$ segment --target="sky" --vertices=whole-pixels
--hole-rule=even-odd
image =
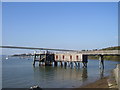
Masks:
[[[15,2],[3,2],[2,5],[2,43],[3,45],[22,46],[35,47],[46,48],[73,49],[77,50],[90,49],[98,49],[107,47],[116,46],[118,45],[118,3],[116,2]],[[6,54],[14,53],[18,53],[20,51],[21,53],[25,52],[29,52],[26,50],[16,50],[6,49],[2,52]]]

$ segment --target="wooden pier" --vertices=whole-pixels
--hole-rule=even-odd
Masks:
[[[71,67],[80,67],[80,63],[83,63],[83,67],[87,67],[88,57],[88,55],[84,55],[75,53],[71,53],[57,54],[53,53],[55,54],[46,53],[42,54],[44,53],[40,54],[41,53],[35,53],[34,56],[33,64],[34,66],[36,62],[39,62],[39,66],[45,65],[46,66],[50,66],[54,64],[54,66],[58,66],[58,64],[61,66],[68,67],[66,66]]]
[[[77,52],[61,53],[52,53],[48,52],[44,53],[35,53],[34,56],[33,64],[35,67],[35,63],[38,62],[39,62],[39,66],[43,66],[41,65],[48,66],[52,66],[54,63],[54,66],[58,66],[59,65],[65,67],[82,67],[87,68],[88,58],[88,56],[97,56],[95,55],[99,56],[99,68],[105,69],[104,68],[104,56],[109,55],[120,55],[118,52],[118,50],[112,50],[110,51],[93,51]]]

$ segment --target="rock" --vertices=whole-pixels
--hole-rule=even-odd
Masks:
[[[32,88],[31,86],[29,90],[41,90],[43,89],[38,86],[33,86]]]

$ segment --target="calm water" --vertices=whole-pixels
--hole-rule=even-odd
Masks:
[[[33,67],[32,64],[32,58],[26,58],[22,59],[18,57],[10,57],[9,59],[5,60],[5,58],[3,58],[3,65],[2,72],[3,76],[2,78],[3,88],[28,88],[35,85],[38,85],[43,88],[72,88],[81,86],[94,81],[110,74],[111,70],[116,67],[115,65],[119,62],[109,61],[105,61],[105,70],[102,72],[99,68],[99,61],[97,60],[89,60],[88,64],[88,68],[86,69],[82,68],[72,68],[72,69],[69,67],[66,68],[58,66],[58,67],[49,66],[45,67],[46,66],[39,67],[37,64],[36,67]]]

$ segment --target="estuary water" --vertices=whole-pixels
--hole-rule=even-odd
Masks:
[[[52,66],[40,66],[40,68],[37,64],[35,67],[32,66],[33,58],[25,58],[15,57],[11,57],[7,59],[3,58],[2,61],[2,84],[3,88],[28,88],[35,85],[39,85],[42,88],[76,88],[87,84],[95,81],[99,79],[109,75],[112,72],[110,71],[116,67],[116,64],[120,63],[120,62],[110,61],[105,60],[105,67],[104,71],[100,70],[99,67],[99,60],[88,60],[88,68],[86,69],[82,68],[82,62],[80,68],[75,68],[77,67],[72,68],[68,67],[67,68],[59,66],[56,67]]]

